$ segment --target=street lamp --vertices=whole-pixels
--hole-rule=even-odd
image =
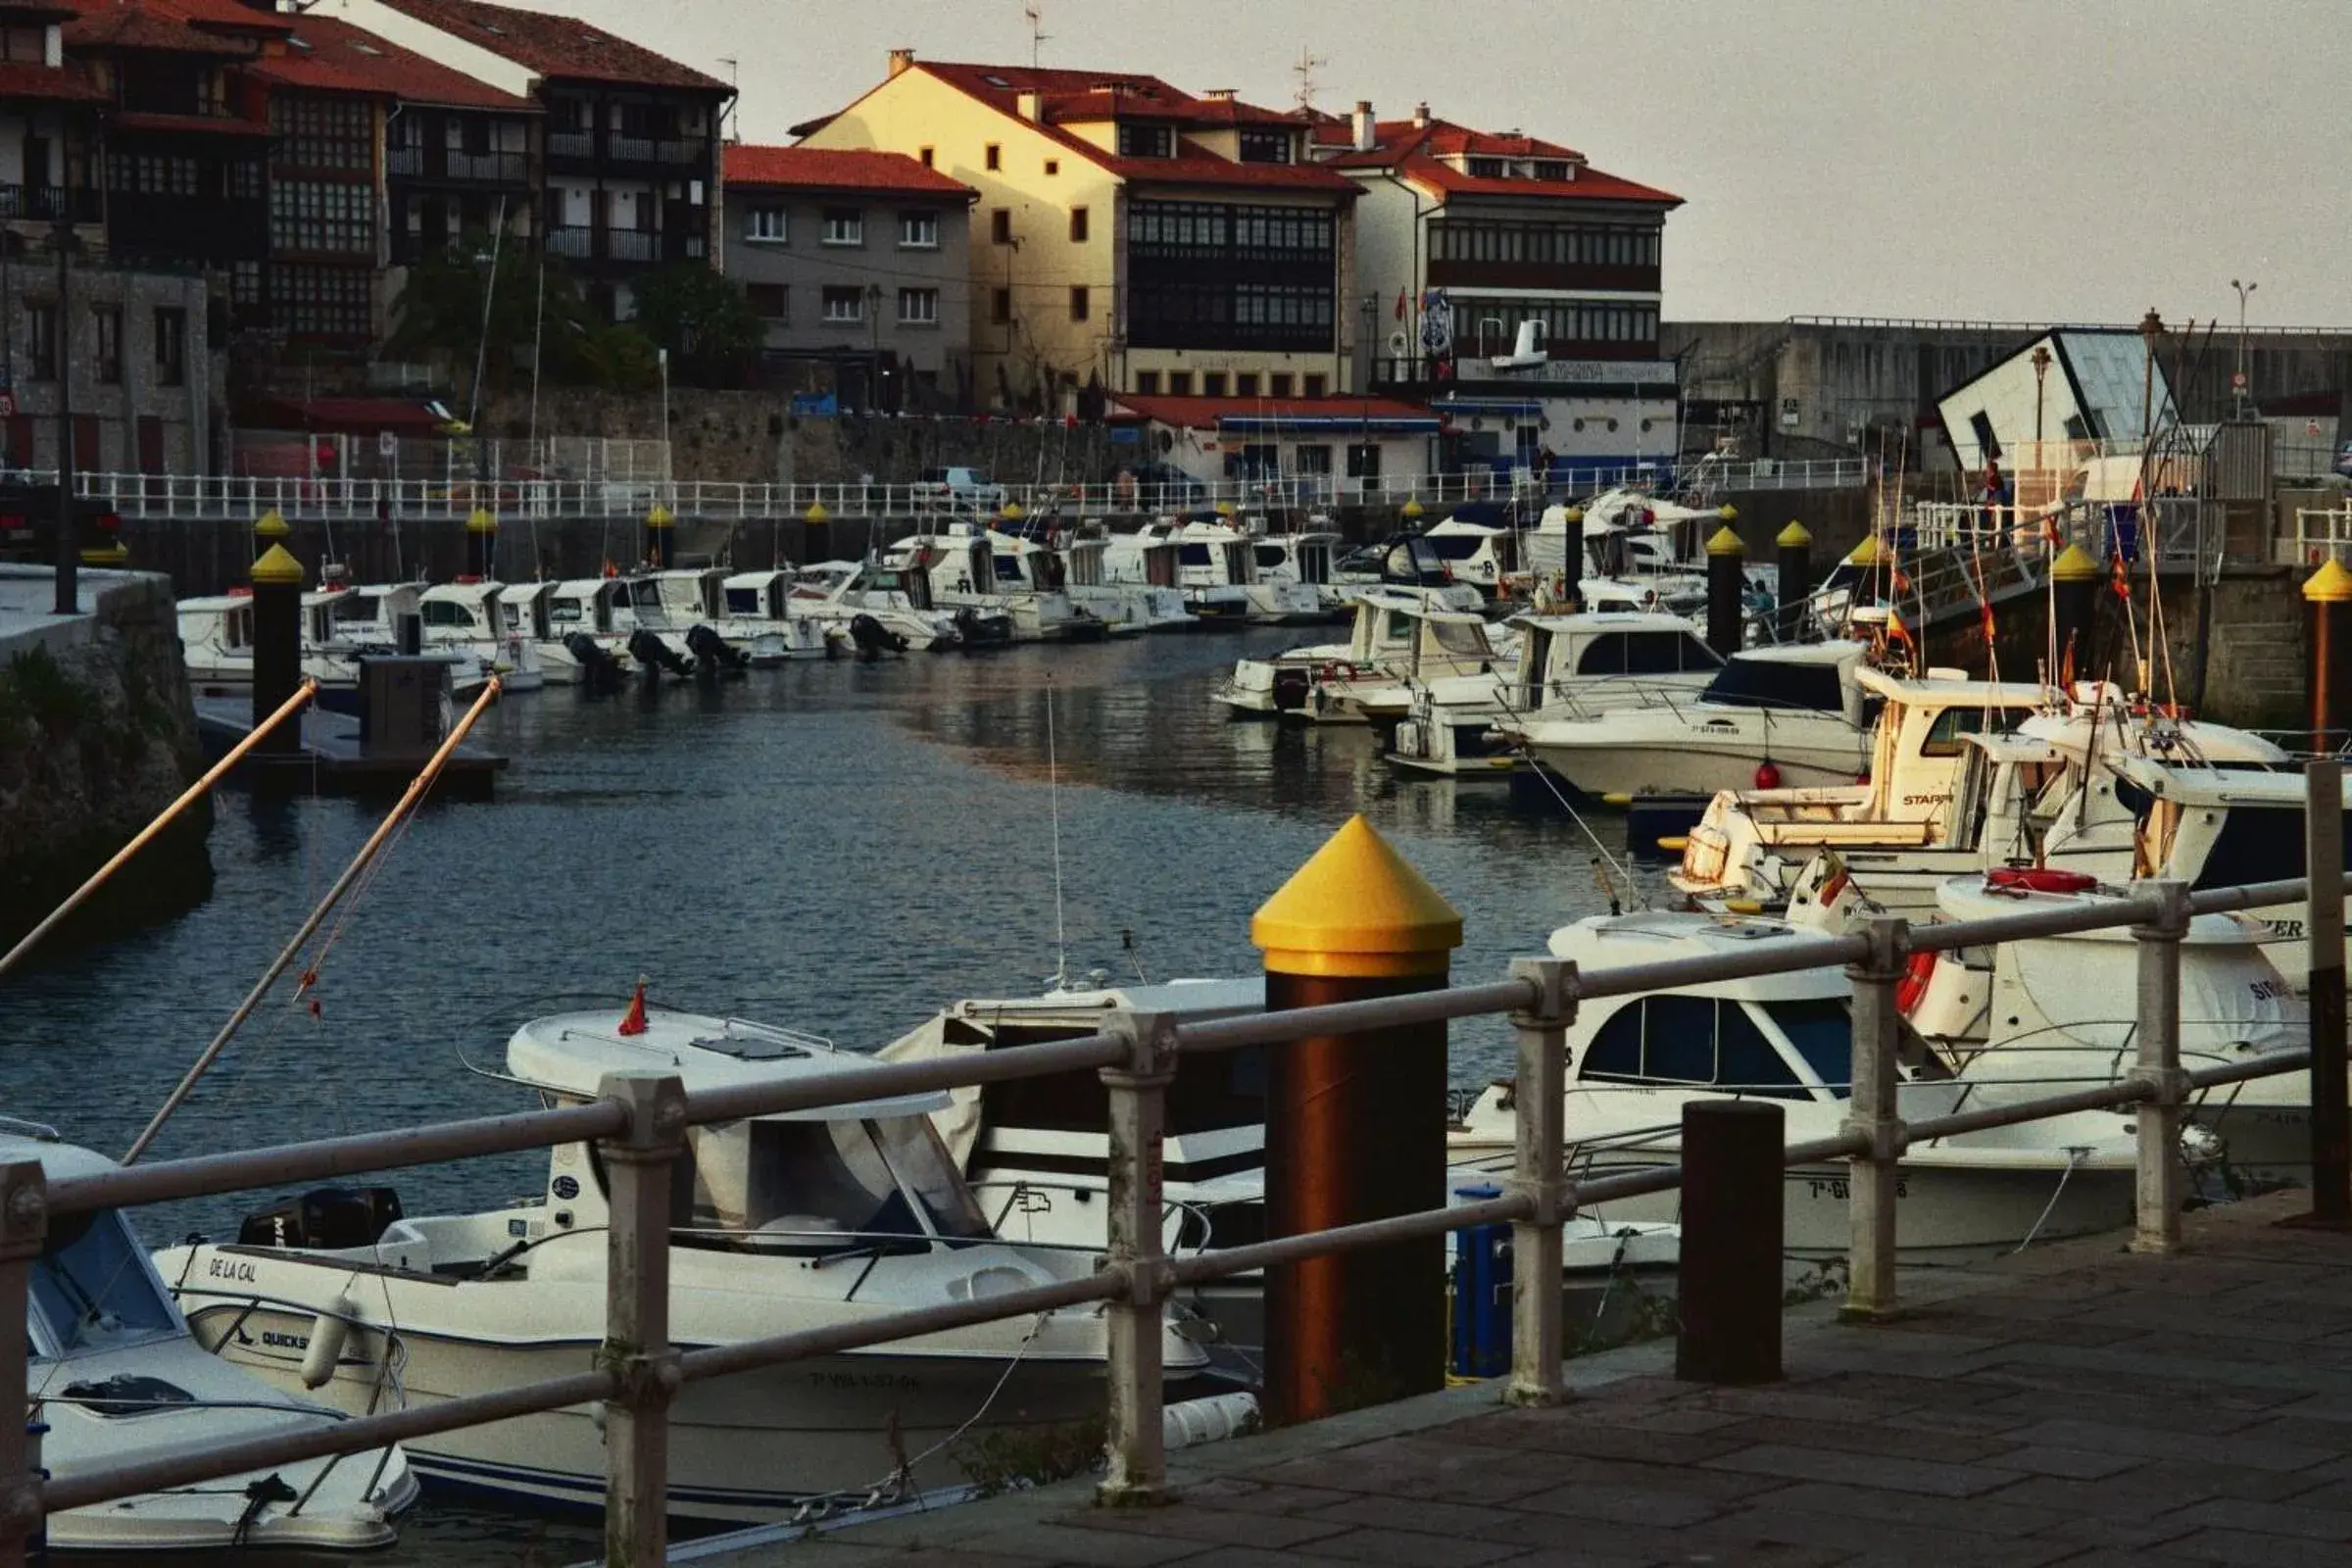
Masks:
[[[2052,358],[2047,344],[2036,344],[2030,358],[2036,377],[2035,436],[2034,466],[2038,468],[2047,466],[2042,449],[2043,431],[2044,382]]]
[[[2239,323],[2237,364],[2233,381],[2233,415],[2238,417],[2245,417],[2249,394],[2247,360],[2247,301],[2258,286],[2256,282],[2232,279],[2230,285],[2237,294],[2239,306]]]
[[[51,242],[56,256],[58,300],[52,345],[58,388],[57,432],[58,499],[54,612],[67,616],[78,614],[78,554],[74,523],[74,427],[71,393],[74,320],[70,293],[70,261],[78,244],[72,219],[70,188],[58,206]]]

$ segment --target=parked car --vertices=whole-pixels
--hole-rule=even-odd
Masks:
[[[1155,514],[1185,512],[1205,506],[1211,497],[1208,486],[1200,479],[1165,462],[1153,461],[1136,465],[1126,472],[1134,481],[1135,506],[1139,510]],[[1124,477],[1114,488],[1122,498],[1128,493]]]
[[[2333,466],[2335,473],[2346,478],[2352,478],[2352,441],[2346,441],[2338,450]]]
[[[981,470],[964,466],[922,469],[914,486],[915,500],[937,508],[993,513],[1002,510],[1009,494],[1004,485],[994,482]]]

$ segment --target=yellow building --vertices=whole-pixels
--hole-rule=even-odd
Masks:
[[[1363,310],[1351,307],[1353,181],[1312,161],[1305,125],[1289,114],[1242,103],[1229,91],[1194,96],[1145,74],[923,62],[894,50],[886,79],[840,113],[802,128],[809,148],[874,148],[904,153],[977,190],[971,244],[973,394],[983,406],[1066,407],[1080,389],[1226,398],[1320,397],[1348,390]]]

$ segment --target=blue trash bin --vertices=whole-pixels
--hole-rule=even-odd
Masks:
[[[1466,1228],[1454,1233],[1452,1371],[1457,1377],[1490,1378],[1507,1373],[1511,1359],[1511,1298],[1513,1260],[1510,1224],[1498,1223]],[[1500,1198],[1501,1188],[1481,1183],[1456,1189],[1455,1197],[1471,1203]]]

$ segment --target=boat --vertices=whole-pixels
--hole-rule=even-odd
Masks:
[[[1102,621],[1111,636],[1195,629],[1197,624],[1181,590],[1173,585],[1117,581],[1110,579],[1105,562],[1110,540],[1102,534],[1067,536],[1052,547],[1059,558],[1063,589],[1077,607]]]
[[[367,658],[396,654],[396,629],[377,637],[375,591],[344,588],[308,591],[302,596],[301,673],[319,685],[318,706],[343,711],[356,711],[361,663]],[[193,597],[176,602],[175,622],[192,694],[201,697],[233,697],[250,693],[253,681],[253,602],[249,589],[225,595]],[[489,662],[466,650],[426,648],[423,656],[450,664],[453,696],[471,696],[488,683]],[[407,603],[413,612],[417,588],[409,587]]]
[[[1471,585],[1489,604],[1507,597],[1510,584],[1522,572],[1519,530],[1512,526],[1504,507],[1494,502],[1468,503],[1422,532],[1421,537],[1444,564],[1451,581]]]
[[[1865,719],[1866,694],[1856,674],[1868,650],[1862,643],[1842,641],[1746,650],[1732,656],[1693,701],[1676,699],[1591,715],[1557,707],[1498,720],[1496,733],[1588,796],[1668,794],[1708,797],[1725,788],[1851,783],[1869,764],[1871,731]]]
[[[628,636],[619,630],[617,610],[625,590],[617,576],[561,580],[547,585],[543,597],[547,629],[541,636],[540,659],[548,680],[561,684],[594,684],[600,679],[609,681],[627,674],[634,662],[627,651]]]
[[[1851,993],[1841,968],[1835,966],[1585,1001],[1567,1032],[1568,1174],[1579,1183],[1680,1163],[1682,1107],[1721,1100],[1763,1100],[1783,1108],[1788,1143],[1836,1136],[1848,1115],[1852,1071]],[[2133,1213],[2135,1140],[2125,1114],[2087,1111],[1911,1146],[1899,1164],[1900,1255],[1914,1261],[1963,1256],[2128,1225]],[[1584,919],[1553,932],[1548,951],[1584,971],[1796,945],[1807,934],[1786,921],[1684,911],[1644,911]],[[1849,1164],[1841,1158],[1789,1168],[1784,1177],[1784,1248],[1798,1258],[1843,1257],[1850,1246]],[[1912,1124],[1961,1109],[1980,1089],[1973,1071],[1905,1031],[1898,1053],[1897,1115]],[[1505,1081],[1485,1089],[1448,1134],[1449,1159],[1497,1172],[1509,1167],[1516,1127],[1516,1085]],[[1681,1195],[1671,1192],[1593,1206],[1605,1220],[1672,1220]]]
[[[1518,639],[1517,664],[1507,673],[1434,678],[1414,684],[1407,715],[1396,727],[1387,760],[1407,772],[1461,778],[1505,777],[1522,762],[1519,753],[1495,736],[1494,723],[1510,713],[1532,713],[1546,706],[1592,714],[1656,703],[1674,694],[1695,698],[1724,662],[1681,618],[1670,614],[1586,612],[1572,614],[1518,614],[1503,623]]]
[[[411,1407],[590,1369],[604,1341],[608,1206],[601,1162],[590,1146],[554,1149],[541,1196],[487,1212],[403,1218],[385,1201],[334,1208],[331,1226],[285,1223],[282,1211],[254,1215],[236,1243],[193,1242],[161,1254],[199,1342],[281,1389],[299,1381],[304,1341],[322,1312],[347,1314],[352,1329],[321,1396],[354,1411],[380,1402],[392,1373]],[[690,1128],[669,1252],[671,1342],[681,1348],[716,1346],[1088,1277],[1097,1251],[1009,1245],[998,1239],[929,1121],[947,1097],[917,1094]],[[678,1517],[750,1523],[772,1520],[813,1501],[948,1479],[952,1444],[1079,1421],[1102,1409],[1108,1321],[1099,1306],[974,1325],[684,1386],[668,1409],[668,1506]],[[674,1072],[690,1091],[853,1075],[871,1060],[797,1031],[640,1004],[627,1010],[576,1011],[526,1021],[509,1040],[504,1076],[558,1106],[592,1102],[609,1073]],[[412,1460],[427,1478],[545,1502],[600,1504],[607,1471],[599,1406],[580,1406],[435,1435],[412,1446]],[[1207,1363],[1201,1348],[1170,1329],[1160,1347],[1171,1400],[1197,1391]]]
[[[420,648],[416,656],[448,663],[451,697],[469,700],[486,686],[494,670],[491,660],[473,648],[454,643],[434,643],[422,637],[422,598],[430,585],[420,582],[359,584],[305,595],[306,610],[316,612],[305,623],[306,659],[315,652],[351,669],[354,684],[359,659],[400,655],[403,622],[416,621]],[[329,694],[340,681],[322,686]]]
[[[1454,581],[1447,562],[1424,535],[1403,531],[1354,551],[1334,564],[1331,578],[1343,596],[1351,599],[1374,588],[1408,589],[1433,598],[1440,608],[1467,612],[1482,612],[1488,601],[1475,585]]]
[[[831,658],[837,650],[824,622],[799,612],[790,593],[796,573],[782,567],[730,573],[720,578],[721,615],[712,629],[748,658],[753,667],[773,667],[791,660]]]
[[[1443,608],[1434,589],[1365,589],[1356,597],[1352,629],[1347,642],[1297,647],[1267,659],[1242,659],[1211,698],[1242,717],[1295,717],[1327,723],[1359,723],[1371,721],[1359,698],[1380,691],[1400,717],[1407,700],[1397,683],[1416,674],[1428,679],[1449,676],[1492,677],[1499,660],[1480,613]]]
[[[40,1461],[50,1476],[61,1480],[238,1441],[332,1425],[345,1415],[305,1396],[298,1364],[292,1383],[273,1388],[200,1348],[144,1250],[119,1209],[52,1218],[42,1250],[29,1265],[27,1312],[29,1420],[44,1425]],[[353,1550],[387,1546],[397,1538],[394,1520],[417,1495],[417,1482],[401,1447],[394,1446],[338,1457],[307,1460],[52,1514],[46,1520],[47,1544],[58,1549],[117,1551],[223,1550],[238,1546]],[[106,1155],[60,1141],[53,1130],[12,1120],[0,1129],[0,1163],[39,1163],[49,1181],[88,1178],[118,1168]],[[308,1352],[291,1346],[297,1364]]]
[[[508,626],[501,604],[506,589],[497,582],[474,579],[427,587],[417,597],[422,646],[427,650],[452,650],[482,660],[500,677],[505,692],[539,691],[547,683],[536,641]]]
[[[1255,574],[1260,582],[1304,584],[1314,589],[1319,610],[1327,619],[1346,619],[1349,612],[1350,599],[1333,579],[1333,564],[1343,545],[1343,535],[1327,529],[1270,533],[1259,536],[1251,546]]]
[[[956,615],[934,607],[927,573],[884,567],[870,558],[860,561],[834,560],[804,565],[796,570],[791,590],[795,613],[814,620],[831,632],[849,635],[859,618],[870,620],[887,635],[915,650],[941,651],[956,647],[963,641]],[[1009,621],[1003,625],[1003,640],[1010,640]]]
[[[881,559],[885,568],[928,573],[933,603],[956,612],[970,609],[975,618],[1004,617],[1011,627],[1011,640],[1019,642],[1098,640],[1107,634],[1102,623],[1077,607],[1058,584],[1059,562],[1037,541],[1003,533],[971,521],[952,520],[893,544]]]
[[[1302,582],[1262,580],[1257,573],[1252,537],[1225,518],[1213,515],[1148,522],[1133,534],[1113,534],[1107,539],[1103,564],[1109,581],[1157,584],[1153,573],[1162,571],[1157,547],[1174,546],[1176,581],[1192,613],[1202,626],[1311,623],[1325,617],[1317,591]]]

